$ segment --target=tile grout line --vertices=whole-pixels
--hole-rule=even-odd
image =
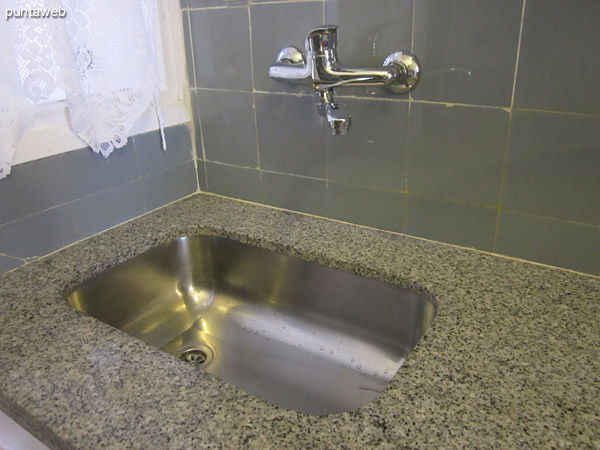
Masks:
[[[505,186],[509,149],[510,149],[511,135],[511,131],[513,123],[513,111],[517,80],[520,52],[526,5],[526,0],[523,0],[520,25],[517,47],[515,62],[513,83],[510,106],[508,111],[509,115],[504,154],[498,201],[498,212],[492,245],[492,251],[496,251],[498,237],[501,217],[503,209],[502,204]]]
[[[412,15],[411,22],[412,20],[411,27],[411,42],[410,53],[414,54],[414,43],[415,23],[415,19],[416,9],[415,0],[413,0],[412,3]]]
[[[238,89],[222,88],[209,88],[198,86],[193,89],[207,91],[229,92],[248,93],[252,92],[249,90]]]
[[[412,121],[412,105],[415,100],[414,99],[411,91],[409,91],[408,96],[407,125],[406,129],[404,163],[404,188],[405,192],[403,202],[402,227],[402,231],[406,233],[408,210],[408,193],[409,183],[408,181],[409,177],[408,170],[409,158],[410,132]],[[415,27],[416,7],[415,0],[413,0],[412,3],[411,30],[410,54],[414,54],[415,35]]]
[[[404,189],[406,193],[404,203],[404,208],[402,224],[402,230],[405,231],[406,223],[408,212],[408,199],[409,185],[408,181],[409,177],[408,171],[410,138],[412,119],[412,102],[408,102],[408,108],[406,122],[405,150],[404,159]]]
[[[547,110],[531,108],[525,108],[513,107],[512,109],[515,111],[519,111],[532,112],[550,114],[554,114],[573,115],[578,116],[591,117],[600,118],[600,114],[587,113],[577,112],[565,111],[551,110]]]
[[[194,9],[188,9],[188,19],[191,56],[193,65],[194,81],[194,86],[190,90],[191,95],[190,95],[192,107],[192,116],[194,125],[197,119],[200,136],[200,140],[202,156],[202,163],[204,171],[206,187],[208,191],[208,180],[206,162],[206,158],[204,140],[204,135],[202,131],[202,124],[200,118],[199,107],[200,109],[197,92],[199,90],[196,78],[195,55],[192,36],[193,34],[191,20],[191,11]],[[196,131],[195,126],[194,126],[194,147],[196,155],[196,160],[198,157],[197,140],[195,135]],[[197,168],[197,162],[195,162],[196,171],[197,173],[198,191],[202,192],[200,184],[200,179]],[[194,115],[198,115],[195,119]]]
[[[195,192],[201,192],[200,185],[200,180],[198,172],[198,161],[196,147],[195,131],[192,136],[194,141],[192,144],[193,157],[194,171],[195,169],[196,186],[197,188]],[[193,125],[192,123],[192,127],[193,129]],[[193,113],[192,116],[193,118]]]
[[[0,252],[0,257],[4,257],[21,261],[21,262],[26,263],[27,261],[27,259],[10,255],[5,253]]]
[[[192,146],[196,176],[197,192],[201,192],[200,179],[198,172],[198,151],[196,143],[197,142],[196,135],[196,128],[194,125],[194,112],[193,89],[196,85],[196,75],[194,55],[194,51],[191,28],[191,11],[182,9],[185,14],[188,24],[188,34],[187,38],[189,41],[191,61],[187,61],[187,64],[191,65],[193,80],[189,80],[188,87],[188,91],[190,95],[190,104],[192,123],[191,138],[193,139]]]
[[[518,40],[516,55],[514,71],[513,85],[512,90],[510,107],[511,111],[514,107],[514,101],[516,89],[520,52],[524,22],[525,13],[526,7],[526,0],[523,0],[522,11],[520,25]]]
[[[202,161],[204,170],[206,186],[208,191],[208,178],[207,173],[206,160],[204,140],[204,134],[202,128],[202,122],[200,118],[200,114],[199,107],[200,109],[199,101],[196,89],[192,91],[192,100],[193,104],[192,107],[192,111],[193,115],[198,115],[194,120],[194,124],[197,120],[200,137],[200,142],[202,154]],[[198,176],[198,178],[198,184],[200,181]],[[197,148],[196,151],[197,154]]]
[[[261,166],[260,148],[258,134],[258,124],[256,102],[256,95],[254,71],[253,46],[252,41],[252,24],[250,3],[247,5],[248,15],[249,36],[250,58],[250,67],[251,77],[253,110],[256,146],[257,162],[257,168],[259,172],[260,188],[260,197],[261,203],[264,203],[263,180],[263,174]]]
[[[466,103],[459,103],[414,99],[409,92],[409,98],[373,97],[345,94],[338,94],[335,98],[353,99],[360,100],[405,103],[411,103],[424,104],[441,105],[449,107],[462,107],[492,109],[500,109],[508,112],[511,108],[510,106],[488,105],[482,105]],[[521,108],[515,107],[514,110],[519,111],[526,111],[542,113],[560,114],[595,117],[600,118],[600,114],[552,110],[547,110],[527,108]],[[297,97],[310,97],[313,95],[300,92],[296,93],[280,91],[272,91],[254,90],[255,93],[271,95],[285,95]],[[214,91],[237,92],[249,93],[252,91],[232,89],[213,88],[195,87],[196,90]]]
[[[404,196],[404,207],[402,223],[402,230],[405,231],[406,227],[408,207],[408,188],[409,184],[408,181],[409,177],[408,170],[408,166],[409,156],[408,156],[410,141],[410,132],[412,121],[412,105],[415,100],[414,99],[411,91],[409,91],[408,96],[407,125],[406,130],[404,164],[404,189],[406,193]],[[414,55],[415,31],[415,25],[416,7],[415,0],[413,0],[412,3],[411,30],[411,36],[410,53]]]
[[[195,88],[197,84],[196,79],[196,73],[194,53],[194,48],[192,36],[191,15],[189,11],[187,11],[188,31],[189,35],[188,37],[190,45],[191,60],[193,80],[193,86],[191,86],[191,88]]]
[[[511,212],[509,213],[524,215],[531,217],[535,217],[540,219],[551,220],[573,224],[573,225],[586,226],[600,229],[600,223],[596,223],[582,222],[576,220],[565,218],[561,218],[549,216],[544,215],[535,213],[516,210],[509,208],[501,207],[502,211]]]
[[[198,10],[204,10],[239,9],[253,5],[285,4],[294,3],[318,3],[324,0],[299,0],[295,1],[285,0],[269,0],[267,1],[261,1],[259,2],[251,1],[246,4],[223,5],[221,6],[214,6],[186,7],[181,9],[184,10],[191,11]]]

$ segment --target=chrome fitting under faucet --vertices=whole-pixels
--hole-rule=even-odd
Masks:
[[[338,62],[337,47],[337,25],[325,25],[314,29],[307,36],[305,42],[306,59],[300,50],[295,47],[286,47],[279,53],[276,64],[272,65],[269,70],[270,77],[276,80],[314,87],[317,100],[317,109],[319,114],[327,118],[332,134],[347,134],[352,119],[345,105],[333,102],[333,88],[348,86],[365,86],[384,85],[394,92],[405,93],[414,88],[418,81],[420,74],[418,62],[414,56],[405,52],[395,52],[385,59],[381,68],[352,68],[344,67]]]
[[[351,124],[351,116],[347,107],[343,104],[334,102],[333,95],[333,89],[327,89],[329,90],[317,91],[314,93],[317,101],[317,110],[320,115],[326,118],[330,126],[331,133],[334,135],[345,135],[347,134]]]

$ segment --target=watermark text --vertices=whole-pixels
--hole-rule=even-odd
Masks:
[[[23,18],[37,18],[41,19],[50,18],[62,18],[66,17],[67,13],[65,9],[61,7],[56,8],[47,9],[41,8],[20,8],[22,9],[10,8],[6,9],[6,14],[5,16],[7,21],[12,19]]]

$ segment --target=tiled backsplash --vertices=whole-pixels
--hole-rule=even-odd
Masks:
[[[600,67],[600,7],[596,0],[505,0],[339,0],[311,1],[183,0],[182,8],[198,160],[194,162],[189,130],[183,125],[166,129],[169,151],[163,153],[158,132],[135,136],[125,149],[117,149],[108,161],[86,148],[16,166],[8,179],[0,181],[0,273],[196,191],[198,178],[201,190],[346,221],[518,257],[600,275],[600,85],[595,80]],[[350,108],[354,121],[349,136],[329,136],[316,110],[311,90],[270,80],[266,71],[281,48],[290,45],[302,47],[306,32],[323,22],[339,24],[339,57],[345,65],[376,67],[394,50],[412,50],[420,60],[424,76],[410,97],[375,88],[338,88],[336,97]]]
[[[69,244],[104,230],[196,191],[198,186],[189,130],[187,126],[181,125],[165,129],[168,151],[164,153],[158,131],[138,135],[130,139],[124,148],[115,150],[108,160],[86,148],[15,166],[8,178],[0,181],[0,196],[2,203],[0,210],[0,273],[22,265],[26,260],[44,255]]]
[[[600,275],[600,85],[596,79],[600,68],[600,4],[595,0],[380,0],[258,1],[183,0],[182,7],[189,75],[193,96],[199,175],[202,190],[389,230],[518,257]],[[375,88],[337,89],[337,98],[349,106],[354,120],[349,136],[329,136],[317,113],[311,91],[271,80],[266,72],[283,46],[301,47],[309,29],[323,23],[339,24],[338,47],[342,64],[378,67],[388,53],[411,49],[421,61],[423,78],[410,97]]]

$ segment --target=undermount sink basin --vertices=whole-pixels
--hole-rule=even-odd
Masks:
[[[384,389],[431,323],[436,313],[436,304],[417,293],[389,284],[223,238],[201,236],[184,237],[150,250],[87,281],[67,297],[67,302],[75,308],[231,383],[262,399],[280,406],[307,413],[326,414],[354,410],[377,397]]]

